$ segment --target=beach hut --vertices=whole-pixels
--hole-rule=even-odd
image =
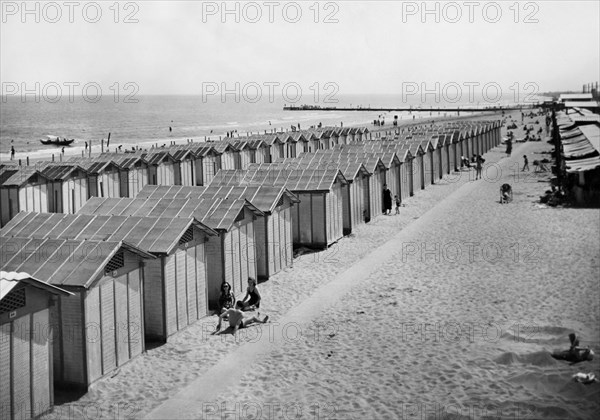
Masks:
[[[343,228],[343,234],[347,235],[351,233],[353,228],[370,220],[371,216],[370,209],[369,178],[371,175],[361,161],[353,161],[338,151],[322,151],[319,153],[304,155],[301,159],[287,159],[282,163],[281,168],[285,169],[312,168],[319,169],[330,168],[339,170],[344,176],[348,183],[347,188],[342,188]]]
[[[13,166],[0,168],[0,227],[6,225],[19,211],[31,211],[48,212],[48,179],[36,170],[35,166],[27,166],[23,167]]]
[[[114,242],[123,241],[157,257],[146,262],[143,269],[144,289],[144,334],[147,339],[166,341],[168,337],[200,319],[208,314],[207,298],[206,259],[204,245],[210,236],[217,236],[216,232],[192,218],[134,217],[79,214],[75,215],[32,213],[19,213],[0,233],[4,237],[19,237],[88,240],[106,240]]]
[[[254,137],[246,140],[249,146],[251,153],[250,163],[266,163],[270,161],[270,147],[264,140]],[[246,167],[240,169],[246,169]]]
[[[293,132],[278,133],[278,137],[281,142],[283,146],[283,152],[279,158],[291,158],[296,157],[296,140],[291,134],[296,132],[292,131]]]
[[[256,277],[257,273],[255,226],[255,218],[263,216],[262,212],[246,200],[236,199],[209,199],[200,197],[183,199],[136,199],[132,200],[120,199],[91,200],[80,212],[84,214],[97,214],[147,217],[194,218],[217,232],[219,236],[210,236],[205,244],[207,280],[207,294],[210,308],[216,308],[222,282],[230,282],[236,295],[244,291],[249,276]]]
[[[141,155],[148,165],[148,184],[153,185],[174,185],[174,166],[175,160],[167,150],[159,149],[152,149],[148,152],[145,152]]]
[[[342,189],[347,185],[347,181],[339,170],[331,168],[318,169],[310,168],[284,169],[270,166],[274,165],[262,164],[264,165],[251,165],[247,171],[220,171],[212,182],[210,186],[220,186],[241,185],[253,186],[268,185],[285,187],[296,195],[301,201],[292,209],[293,237],[294,246],[298,247],[303,246],[314,248],[325,248],[336,242],[343,237],[343,222],[344,214]]]
[[[309,141],[303,132],[297,131],[290,134],[296,144],[295,148],[296,152],[293,157],[296,157],[300,155],[309,151]]]
[[[245,140],[230,140],[230,142],[237,152],[236,153],[235,169],[245,169],[251,163],[252,163],[254,152],[250,145],[250,142]]]
[[[213,146],[214,143],[189,143],[181,146],[179,146],[191,151],[193,159],[193,168],[194,180],[193,185],[201,186],[207,184],[218,170],[220,165],[220,155],[216,151]],[[170,184],[162,184],[166,186]]]
[[[230,143],[225,141],[218,141],[213,143],[213,147],[219,156],[219,162],[218,169],[236,169],[236,165],[238,153],[237,149]]]
[[[409,140],[406,144],[410,146],[409,151],[413,157],[412,164],[413,192],[420,190],[425,189],[425,176],[424,157],[425,153],[421,145],[421,141],[413,141]]]
[[[299,199],[285,187],[258,186],[190,187],[175,187],[149,186],[141,193],[140,198],[155,199],[194,198],[223,199],[246,199],[264,213],[263,217],[256,217],[255,226],[257,273],[259,279],[267,279],[284,268],[291,266],[293,257],[292,222],[291,214],[293,205],[299,203]]]
[[[122,196],[121,189],[123,181],[120,176],[120,167],[110,159],[104,158],[91,158],[72,157],[69,161],[81,167],[86,171],[88,182],[87,186],[88,196],[85,198],[96,197],[113,197],[118,198]]]
[[[179,145],[175,146],[171,146],[168,151],[173,158],[173,185],[179,185],[190,186],[194,185],[195,176],[194,175],[195,158],[191,150],[190,150],[184,145]]]
[[[100,156],[101,159],[109,159],[120,167],[120,187],[121,197],[135,197],[140,190],[146,185],[148,184],[148,164],[143,160],[141,156],[129,153],[105,153]]]
[[[95,381],[109,374],[143,352],[145,348],[143,334],[143,293],[142,262],[153,256],[123,242],[5,237],[1,237],[0,244],[1,257],[0,268],[5,271],[28,272],[33,277],[71,292],[71,296],[59,296],[57,302],[50,310],[51,325],[55,332],[53,342],[53,372],[55,384],[86,389]]]
[[[54,395],[52,364],[52,350],[53,332],[49,313],[57,296],[70,296],[69,292],[36,279],[25,273],[0,271],[0,371],[1,375],[0,386],[0,419],[12,419],[35,418],[49,411],[53,407]]]
[[[442,179],[444,174],[444,166],[445,144],[445,138],[438,136],[432,137],[430,142],[432,146],[433,150],[433,155],[432,178],[432,183],[439,179]]]
[[[55,213],[75,213],[84,205],[88,198],[88,179],[86,171],[76,164],[43,162],[35,165],[39,172],[47,181],[47,190],[48,204],[47,211]]]

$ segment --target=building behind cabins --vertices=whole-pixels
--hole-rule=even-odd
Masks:
[[[57,296],[69,296],[70,292],[36,279],[26,273],[0,271],[0,371],[1,375],[0,386],[0,419],[10,419],[35,418],[47,412],[52,408],[54,400],[54,389],[52,344],[54,333],[50,320],[50,310],[55,305]]]

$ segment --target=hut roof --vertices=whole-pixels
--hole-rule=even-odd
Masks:
[[[286,195],[292,202],[296,203],[300,201],[296,196],[284,187],[260,186],[217,186],[205,187],[183,186],[161,186],[147,185],[138,193],[137,198],[156,199],[210,198],[215,199],[246,199],[263,212],[267,213],[273,211],[279,204],[281,199]]]
[[[112,166],[118,170],[121,169],[119,165],[115,163],[112,159],[108,158],[91,158],[73,157],[69,159],[69,162],[73,162],[83,168],[87,173],[92,174],[96,174],[100,173],[104,171],[111,166]]]
[[[258,186],[267,184],[272,186],[285,187],[292,192],[297,191],[330,191],[336,182],[348,183],[342,172],[337,169],[332,168],[318,169],[308,167],[289,170],[287,169],[277,168],[270,164],[250,164],[247,170],[220,170],[213,179],[210,186],[228,185],[249,185]]]
[[[104,153],[99,156],[100,159],[109,159],[116,163],[120,167],[124,169],[129,169],[138,165],[148,165],[144,160],[140,154],[128,153]]]
[[[153,149],[149,151],[142,154],[142,158],[150,165],[157,165],[165,161],[175,162],[175,160],[169,151],[164,149]]]
[[[240,199],[219,199],[197,198],[169,199],[147,199],[109,198],[105,199],[93,197],[79,210],[79,214],[113,215],[126,216],[181,218],[194,218],[210,228],[217,230],[230,230],[245,207],[257,215],[264,215],[259,209],[246,200]]]
[[[63,180],[67,178],[72,174],[79,171],[85,174],[88,172],[80,166],[74,163],[70,163],[40,162],[41,163],[36,163],[35,167],[40,174],[46,178],[50,180]]]
[[[227,152],[235,151],[237,150],[232,144],[227,141],[218,141],[213,143],[213,146],[216,152],[221,154]]]
[[[155,258],[154,256],[124,242],[99,241],[87,240],[41,239],[31,238],[3,237],[0,244],[2,255],[0,266],[5,271],[26,271],[36,278],[56,285],[71,286],[89,288],[104,270],[106,266],[121,249],[125,249],[144,258]]]
[[[194,219],[175,218],[133,217],[104,215],[38,213],[31,213],[21,212],[0,230],[0,235],[4,237],[24,237],[60,239],[73,239],[117,241],[123,241],[147,252],[158,254],[169,254],[177,245],[190,226],[194,225],[208,235],[213,236],[218,235],[215,231]]]
[[[55,295],[63,295],[65,296],[72,295],[72,293],[58,287],[49,284],[41,280],[39,280],[24,272],[18,272],[10,271],[12,272],[0,271],[0,301],[12,290],[21,284],[25,284],[45,291]]]

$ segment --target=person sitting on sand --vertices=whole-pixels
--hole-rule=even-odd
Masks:
[[[260,306],[261,297],[256,286],[256,280],[252,277],[248,277],[248,284],[247,291],[246,295],[242,301],[240,302],[242,306],[242,310],[247,311],[251,311],[259,308]]]
[[[227,282],[223,282],[221,287],[221,291],[219,299],[219,305],[221,314],[230,309],[234,307],[235,301],[235,297],[231,290],[231,285]]]
[[[269,317],[267,316],[261,321],[259,318],[260,315],[247,318],[245,318],[242,309],[243,305],[241,301],[238,301],[235,308],[231,308],[227,310],[219,316],[219,320],[216,329],[215,334],[220,333],[221,325],[223,319],[228,319],[229,324],[233,329],[232,334],[236,333],[238,329],[247,327],[254,323],[266,323]]]

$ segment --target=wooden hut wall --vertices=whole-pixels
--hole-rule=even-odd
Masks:
[[[144,351],[143,326],[143,300],[142,287],[143,279],[138,258],[127,251],[122,251],[124,255],[124,266],[100,278],[98,282],[87,291],[82,288],[67,288],[74,296],[60,297],[58,306],[53,307],[52,314],[56,324],[57,338],[54,342],[54,372],[55,382],[86,388],[95,381],[110,373]]]
[[[420,190],[425,188],[424,169],[424,154],[419,154],[413,161],[413,192]]]
[[[221,160],[219,155],[206,155],[202,162],[202,182],[201,186],[210,184],[215,175],[221,168],[220,163],[221,165]]]
[[[450,173],[450,144],[445,140],[444,145],[440,151],[441,159],[441,169],[440,174],[441,174],[440,178]]]
[[[239,151],[239,163],[240,167],[235,169],[240,169],[244,170],[248,168],[249,164],[254,163],[251,156],[253,151],[250,148],[246,147],[245,148]],[[255,152],[253,156],[256,156]]]
[[[47,185],[45,181],[31,181],[19,188],[19,198],[18,203],[19,211],[40,212],[48,212],[48,208]]]
[[[355,227],[365,222],[367,216],[370,220],[369,205],[369,176],[360,174],[349,184],[349,188],[345,189],[349,192],[349,200],[350,206],[344,206],[350,208],[350,215],[351,227]],[[344,216],[344,220],[346,220],[346,216]]]
[[[266,256],[268,261],[268,275],[271,276],[277,273],[284,268],[292,265],[293,253],[292,224],[292,204],[287,198],[285,203],[275,209],[273,213],[267,217],[267,233],[269,241],[268,252]],[[260,262],[265,256],[258,247],[257,250],[257,258]]]
[[[295,158],[297,155],[297,143],[290,138],[289,137],[287,143],[286,141],[285,150],[285,157],[288,158]]]
[[[174,185],[174,165],[172,161],[165,160],[156,166],[157,180],[157,185]]]
[[[371,206],[370,211],[371,215],[371,219],[380,215],[383,214],[383,186],[385,182],[386,174],[384,168],[377,167],[370,178],[370,187],[369,185],[370,193],[370,204]]]
[[[292,265],[293,251],[292,210],[292,204],[286,197],[281,205],[276,207],[272,214],[267,214],[263,217],[259,217],[255,220],[254,225],[256,241],[256,250],[255,254],[257,263],[257,277],[260,279],[267,279],[284,268]]]
[[[188,155],[188,157],[175,164],[174,169],[174,185],[193,186],[194,184],[194,176],[193,171],[194,165],[194,161]]]
[[[232,290],[236,296],[245,292],[248,277],[257,277],[257,266],[254,216],[248,209],[244,209],[244,217],[234,224],[232,228],[218,237],[210,237],[206,244],[207,254],[207,286],[209,307],[217,307],[221,284],[224,280],[232,285]]]
[[[398,161],[393,161],[386,172],[386,177],[385,181],[392,194],[392,199],[396,195],[401,198],[401,166]]]
[[[144,334],[146,338],[166,341],[168,337],[200,319],[208,314],[208,305],[206,292],[207,282],[207,272],[204,242],[205,235],[194,227],[194,239],[178,247],[175,252],[170,255],[154,260],[147,261],[144,268]]]
[[[439,178],[440,180],[443,176],[443,169],[442,164],[443,166],[442,157],[442,152],[443,148],[441,147],[436,147],[433,151],[433,178],[432,183],[435,183]]]
[[[48,411],[53,404],[52,361],[52,349],[50,344],[53,340],[53,334],[49,314],[50,298],[47,293],[35,288],[24,286],[25,306],[17,309],[18,317],[9,319],[9,311],[0,315],[0,371],[2,375],[0,382],[0,417],[4,419],[11,419],[34,418]]]
[[[412,184],[413,180],[412,167],[412,159],[409,158],[402,164],[401,169],[401,200],[404,201],[409,197],[413,195],[413,189]]]
[[[426,152],[423,158],[424,162],[424,185],[427,186],[434,182],[434,177],[433,175],[435,168],[433,157],[433,150],[428,147]]]
[[[120,187],[120,182],[119,173],[117,169],[111,167],[111,170],[103,171],[99,174],[98,179],[98,197],[115,198],[121,198]],[[86,200],[84,200],[80,207],[84,204]]]
[[[0,219],[2,227],[12,219],[19,211],[19,191],[18,187],[6,187],[2,186],[0,189]]]
[[[458,169],[458,164],[457,166],[458,160],[459,162],[460,155],[458,155],[458,145],[452,140],[449,147],[449,170],[450,172],[459,170]]]
[[[326,219],[325,208],[326,204],[325,197],[328,194],[324,192],[309,192],[293,191],[301,201],[294,206],[292,211],[293,227],[293,238],[294,246],[304,246],[325,248],[327,245],[327,239],[325,231],[325,217]]]
[[[128,198],[135,198],[139,192],[144,186],[148,184],[148,171],[146,167],[141,165],[136,165],[135,167],[131,167],[127,172],[128,184]]]
[[[49,195],[48,208],[48,212],[61,213],[67,213],[74,214],[84,205],[88,198],[87,189],[87,177],[77,175],[66,179],[62,181],[53,181],[48,183],[48,191]]]
[[[235,158],[235,151],[231,149],[228,149],[220,155],[220,164],[219,168],[221,169],[228,170],[232,170],[236,169]]]

